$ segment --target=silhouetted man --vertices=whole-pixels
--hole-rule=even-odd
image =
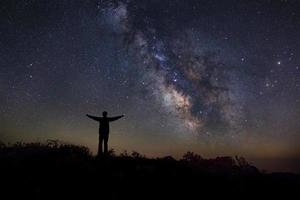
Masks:
[[[103,113],[103,117],[99,117],[93,116],[87,114],[86,116],[87,116],[92,119],[97,121],[100,122],[99,131],[99,135],[98,152],[98,157],[101,153],[102,155],[102,144],[104,141],[104,153],[106,154],[108,151],[108,147],[109,129],[109,122],[117,120],[123,117],[124,117],[124,115],[113,117],[107,117],[107,113],[108,114],[105,110]]]

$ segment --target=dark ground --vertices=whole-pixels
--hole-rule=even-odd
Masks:
[[[99,158],[95,158],[86,147],[64,144],[54,141],[49,141],[45,143],[32,143],[28,144],[20,143],[10,145],[0,144],[0,172],[1,178],[0,199],[142,199],[210,199],[218,197],[220,199],[244,199],[282,197],[286,199],[300,199],[300,176],[296,174],[284,173],[263,173],[242,158],[220,157],[213,159],[205,159],[191,152],[186,153],[181,160],[176,160],[171,157],[152,159],[146,158],[135,152],[129,154],[125,152],[117,156],[110,152],[110,156],[103,156]]]

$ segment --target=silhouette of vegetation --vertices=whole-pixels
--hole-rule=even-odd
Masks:
[[[218,197],[236,199],[267,197],[282,195],[286,198],[293,195],[299,195],[300,178],[298,174],[278,173],[263,173],[247,162],[245,158],[239,157],[218,157],[214,159],[206,159],[192,152],[187,152],[179,161],[170,156],[159,158],[148,158],[136,152],[130,153],[126,151],[118,155],[111,149],[108,154],[97,157],[93,156],[87,147],[63,143],[55,140],[49,140],[44,143],[17,143],[8,145],[0,141],[0,156],[1,188],[0,193],[4,199],[200,199],[205,197],[214,198]]]

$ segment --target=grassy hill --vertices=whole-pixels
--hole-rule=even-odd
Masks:
[[[285,173],[262,173],[256,167],[249,165],[244,158],[218,157],[214,159],[204,159],[199,155],[187,151],[181,160],[176,160],[169,156],[161,158],[147,158],[136,152],[129,153],[125,152],[117,156],[111,151],[109,155],[95,158],[86,147],[61,143],[57,141],[49,141],[45,143],[18,143],[10,145],[0,144],[0,171],[1,183],[0,192],[3,199],[130,199],[185,199],[220,198],[243,199],[247,198],[276,197],[281,195],[286,198],[295,195],[300,196],[300,175]]]

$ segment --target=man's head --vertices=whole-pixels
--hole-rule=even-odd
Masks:
[[[109,114],[105,111],[103,111],[102,115],[104,116],[102,117],[107,117],[107,114]]]

